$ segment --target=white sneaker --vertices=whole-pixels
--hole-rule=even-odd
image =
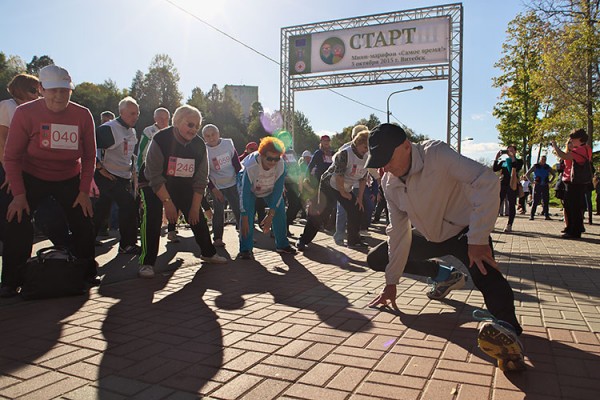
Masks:
[[[176,243],[180,242],[180,240],[178,236],[176,231],[170,231],[169,233],[168,231],[167,237],[170,242]]]
[[[201,259],[206,262],[208,263],[217,264],[224,264],[228,262],[228,260],[224,257],[217,254],[216,254],[211,257],[201,256]]]
[[[214,239],[213,245],[216,247],[224,247],[225,245],[225,244],[222,239],[216,239],[215,241]]]
[[[153,268],[153,266],[149,265],[140,265],[139,267],[138,274],[140,278],[153,278],[155,274]]]

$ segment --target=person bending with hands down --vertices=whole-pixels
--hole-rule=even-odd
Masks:
[[[297,243],[297,248],[303,252],[315,237],[322,225],[327,221],[339,202],[347,213],[347,229],[348,247],[355,249],[364,249],[368,247],[360,238],[360,226],[361,216],[364,208],[362,201],[365,188],[367,171],[365,167],[368,146],[367,142],[369,133],[366,129],[356,135],[352,141],[343,145],[334,156],[332,164],[322,176],[319,188],[319,198],[317,199],[316,212],[309,213],[307,223]],[[355,196],[353,188],[358,188],[358,192]]]
[[[478,343],[482,351],[498,360],[498,366],[503,370],[525,370],[523,350],[518,337],[523,331],[515,315],[514,297],[511,287],[500,271],[494,258],[490,234],[494,228],[499,206],[499,182],[492,170],[455,152],[444,142],[432,140],[417,144],[409,142],[403,129],[396,125],[383,124],[376,127],[369,136],[369,156],[367,162],[369,168],[385,168],[382,184],[388,204],[390,223],[386,231],[388,239],[369,252],[367,263],[372,270],[385,271],[386,285],[380,295],[370,303],[371,307],[390,304],[397,310],[396,287],[403,272],[432,278],[434,283],[428,297],[442,300],[451,290],[462,288],[467,277],[461,272],[437,263],[433,258],[452,255],[467,266],[475,285],[482,293],[489,313],[479,310],[473,313],[475,318],[487,321],[479,328]]]
[[[7,234],[4,240],[0,297],[11,297],[17,295],[17,288],[22,285],[18,275],[18,267],[26,262],[31,255],[33,239],[33,229],[31,217],[42,201],[52,195],[65,212],[73,238],[72,252],[76,258],[86,260],[88,281],[96,285],[96,270],[92,205],[89,194],[94,171],[96,148],[93,119],[88,109],[70,101],[74,87],[69,74],[66,70],[53,64],[41,69],[39,73],[42,98],[23,104],[16,109],[8,133],[3,163],[13,198],[7,209]]]
[[[244,158],[238,178],[241,211],[240,234],[240,252],[237,258],[244,259],[252,259],[255,206],[257,199],[263,198],[269,209],[267,214],[260,224],[264,233],[268,234],[272,227],[275,238],[276,252],[295,255],[296,250],[290,246],[287,236],[286,213],[283,197],[284,182],[286,173],[285,164],[282,160],[285,149],[283,142],[275,137],[266,137],[261,140],[258,150]]]
[[[144,211],[142,219],[141,230],[142,253],[139,259],[139,277],[152,279],[159,246],[163,209],[169,222],[176,223],[179,210],[183,213],[201,250],[201,259],[209,263],[221,264],[226,263],[227,259],[217,254],[216,250],[211,241],[207,222],[201,211],[201,204],[208,181],[208,168],[207,153],[204,141],[197,135],[203,119],[199,110],[189,105],[178,107],[173,116],[173,126],[159,131],[153,138],[148,151],[144,168],[139,180]]]
[[[212,218],[212,227],[214,238],[213,244],[218,247],[222,247],[226,244],[222,241],[224,230],[224,210],[226,203],[229,203],[235,217],[236,223],[239,227],[239,194],[237,188],[237,174],[241,169],[241,165],[232,139],[226,138],[221,138],[219,128],[211,123],[202,129],[202,135],[205,141],[207,148],[209,163],[209,187],[211,196],[213,200],[213,206],[214,210]]]

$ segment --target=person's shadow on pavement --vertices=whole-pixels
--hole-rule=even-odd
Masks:
[[[19,299],[8,299],[10,307],[2,307],[0,314],[0,376],[7,376],[32,364],[44,366],[47,361],[43,357],[52,349],[62,346],[59,342],[65,328],[73,322],[69,319],[79,311],[89,298],[89,293],[84,295],[51,299],[44,299],[24,302]],[[1,299],[0,308],[5,299]]]
[[[167,396],[177,390],[185,392],[202,393],[203,387],[218,373],[223,361],[223,350],[222,331],[215,314],[204,300],[207,284],[202,273],[198,272],[191,281],[181,287],[180,279],[190,280],[183,267],[182,276],[175,275],[170,277],[159,273],[151,280],[130,281],[101,288],[101,295],[119,300],[110,307],[102,326],[102,332],[106,340],[107,346],[99,366],[99,380],[97,398],[102,399],[111,399],[119,395],[127,397],[150,398],[161,393]],[[169,269],[174,269],[174,265],[169,265]]]
[[[222,293],[215,299],[215,303],[219,308],[228,309],[242,309],[245,303],[243,295],[270,293],[273,297],[275,303],[290,306],[300,310],[309,310],[314,311],[322,322],[336,329],[353,332],[367,331],[372,325],[369,317],[351,309],[351,304],[347,298],[320,281],[296,259],[292,256],[285,255],[281,257],[283,265],[272,267],[270,271],[258,261],[238,261],[225,267],[221,266],[206,266],[211,269],[226,268],[226,273],[213,274],[210,278],[206,278],[209,288]]]

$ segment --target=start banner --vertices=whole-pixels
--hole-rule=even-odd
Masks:
[[[338,71],[342,70],[387,68],[401,66],[440,64],[449,63],[450,17],[437,17],[384,24],[294,36],[290,37],[289,47],[290,51],[289,56],[290,75]]]

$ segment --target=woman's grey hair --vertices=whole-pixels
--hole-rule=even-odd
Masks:
[[[200,120],[200,125],[202,121],[202,115],[200,111],[196,108],[192,106],[185,104],[176,109],[173,115],[173,125],[177,125],[183,118],[190,115],[194,115],[198,116]]]
[[[217,126],[213,124],[207,124],[207,125],[203,127],[202,132],[203,135],[207,130],[214,129],[217,133],[221,133],[220,132]]]
[[[153,116],[156,117],[159,113],[163,112],[167,114],[170,118],[170,114],[169,110],[163,107],[158,107],[160,108],[155,109]]]
[[[137,102],[133,97],[129,96],[127,96],[120,101],[118,105],[119,112],[123,111],[128,105],[136,105],[139,109],[139,106]]]

